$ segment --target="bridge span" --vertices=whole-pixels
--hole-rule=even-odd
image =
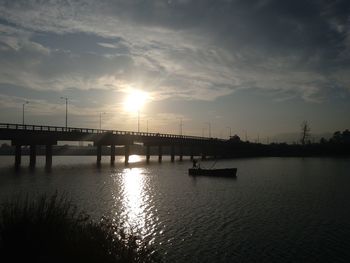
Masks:
[[[186,151],[192,160],[194,156],[200,156],[204,158],[207,156],[216,156],[220,150],[227,144],[227,140],[212,138],[170,134],[141,132],[110,130],[84,128],[65,127],[34,125],[29,125],[0,123],[0,140],[11,140],[11,145],[15,147],[15,166],[19,167],[21,163],[22,146],[29,146],[30,150],[30,167],[35,167],[37,153],[36,149],[38,145],[45,146],[46,166],[49,169],[52,165],[52,146],[57,144],[58,141],[92,141],[96,148],[97,164],[101,164],[102,146],[110,146],[110,161],[113,165],[115,161],[115,146],[124,146],[125,164],[128,164],[130,152],[130,146],[136,143],[142,143],[146,148],[146,159],[148,163],[151,155],[151,147],[157,147],[158,161],[162,162],[162,151],[163,147],[170,147],[170,154],[172,163],[175,159],[175,153],[177,152],[181,161]],[[183,150],[187,147],[187,151]]]

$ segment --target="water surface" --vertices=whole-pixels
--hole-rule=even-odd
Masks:
[[[194,178],[188,176],[187,171],[191,163],[187,161],[171,163],[166,157],[161,165],[154,158],[147,166],[144,159],[137,156],[131,158],[132,163],[126,168],[122,159],[118,159],[114,168],[109,166],[106,156],[100,169],[95,166],[95,157],[54,156],[52,173],[46,173],[44,167],[44,158],[38,157],[38,166],[33,172],[27,168],[28,160],[24,158],[21,170],[15,173],[12,166],[14,157],[2,156],[0,160],[0,201],[19,193],[51,193],[57,190],[71,196],[76,203],[96,219],[105,214],[110,214],[122,220],[131,228],[137,228],[142,235],[151,239],[164,256],[166,262],[350,262],[350,228],[350,158],[255,158],[218,161],[215,167],[238,167],[237,179],[200,177]],[[214,161],[202,162],[202,166],[210,167]]]

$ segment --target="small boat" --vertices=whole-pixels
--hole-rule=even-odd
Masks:
[[[193,167],[195,168],[189,168],[188,173],[189,171],[189,175],[194,176],[204,176],[223,177],[236,177],[237,169],[238,168],[233,168],[215,169],[204,169],[197,167]]]

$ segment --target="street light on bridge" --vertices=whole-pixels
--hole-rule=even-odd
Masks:
[[[99,117],[99,128],[101,131],[102,124],[101,126],[102,122],[102,115],[106,114],[106,112],[100,112]]]
[[[28,101],[24,101],[26,102],[22,104],[22,124],[25,125],[25,105],[30,103]]]
[[[182,119],[181,117],[179,126],[180,134],[182,137],[183,129],[183,124]]]
[[[231,127],[228,126],[225,128],[229,129],[229,139],[230,139],[232,135],[232,131]]]
[[[208,133],[210,139],[211,137],[211,123],[210,122],[206,122],[204,123],[208,125]]]
[[[65,116],[65,126],[67,130],[68,118],[68,98],[66,97],[60,97],[60,98],[65,100],[66,109]]]
[[[140,109],[139,107],[137,113],[138,111],[138,132],[140,132]]]

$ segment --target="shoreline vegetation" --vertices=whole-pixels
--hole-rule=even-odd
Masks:
[[[79,211],[73,203],[64,196],[56,194],[50,195],[41,195],[32,199],[28,197],[24,198],[18,197],[0,204],[0,262],[104,262],[108,263],[119,262],[162,262],[161,257],[150,243],[132,231],[131,233],[115,220],[103,216],[99,222],[92,221],[86,213]]]

